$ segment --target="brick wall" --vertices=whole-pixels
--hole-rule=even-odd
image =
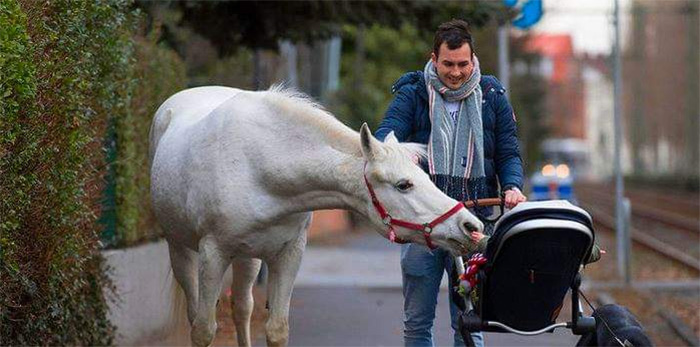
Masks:
[[[308,233],[308,238],[311,239],[321,236],[325,236],[329,234],[335,234],[349,231],[351,227],[349,216],[347,211],[343,210],[320,210],[314,212],[311,228]]]

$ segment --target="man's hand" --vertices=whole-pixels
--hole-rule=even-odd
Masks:
[[[505,192],[505,207],[509,209],[515,207],[518,203],[526,201],[527,199],[517,187],[513,187]]]

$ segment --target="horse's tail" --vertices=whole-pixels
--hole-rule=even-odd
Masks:
[[[149,166],[152,166],[153,161],[158,144],[161,138],[171,121],[173,112],[173,108],[168,108],[164,110],[160,109],[156,113],[153,119],[150,130],[149,135]]]

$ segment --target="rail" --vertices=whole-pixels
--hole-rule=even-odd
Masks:
[[[696,245],[700,236],[700,220],[669,211],[667,205],[663,208],[657,207],[645,200],[634,199],[632,203],[633,220],[630,226],[630,233],[632,241],[668,258],[700,272],[700,260],[697,254],[692,254],[687,245]],[[594,221],[606,229],[615,230],[614,207],[614,197],[602,191],[602,188],[589,184],[577,184],[576,189],[580,204],[594,216]],[[659,223],[663,228],[650,227],[649,220]],[[677,203],[682,200],[671,199]]]

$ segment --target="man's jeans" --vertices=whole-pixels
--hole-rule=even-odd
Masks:
[[[444,273],[453,264],[454,258],[446,251],[441,249],[429,250],[426,246],[415,244],[403,244],[401,252],[401,264],[403,280],[404,308],[404,340],[405,346],[434,346],[432,330],[440,283]],[[464,342],[458,330],[458,308],[447,296],[450,304],[451,323],[454,337],[454,346],[464,346]],[[476,346],[483,346],[483,337],[481,333],[472,333],[472,337]]]

